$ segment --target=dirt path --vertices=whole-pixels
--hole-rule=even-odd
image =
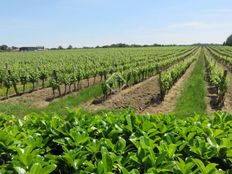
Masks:
[[[41,108],[48,106],[50,102],[55,101],[61,99],[59,98],[53,98],[53,92],[51,88],[45,88],[40,90],[39,90],[29,93],[27,93],[21,96],[17,96],[6,100],[0,101],[0,103],[8,103],[6,102],[15,103],[23,103],[30,107]],[[67,97],[71,95],[74,95],[79,92],[79,90],[74,92],[74,87],[72,84],[71,88],[71,92],[62,97],[63,98]],[[91,86],[100,82],[100,78],[99,77],[97,78],[96,79],[94,84],[94,78],[90,78],[89,83],[90,81],[89,85]],[[81,88],[85,88],[88,87],[88,82],[87,80],[83,80],[80,82]],[[62,94],[63,94],[65,87],[64,85],[61,85],[61,90]],[[58,92],[56,92],[56,97],[58,97]],[[67,91],[69,91],[69,89],[67,86]]]
[[[153,99],[159,95],[159,94],[158,76],[155,76],[128,88],[120,92],[110,96],[105,102],[98,104],[93,104],[93,102],[90,102],[86,103],[84,107],[88,109],[89,110],[94,111],[106,109],[115,109],[131,107],[131,108],[135,109],[135,111],[139,113],[143,111],[150,103]]]
[[[154,114],[161,113],[167,114],[172,112],[174,110],[177,98],[179,97],[182,91],[184,84],[185,80],[189,77],[192,72],[194,67],[195,67],[196,61],[194,61],[186,71],[185,73],[176,83],[170,90],[168,94],[165,96],[164,101],[160,104],[158,104],[156,103],[147,108],[142,112],[145,113],[150,113]]]
[[[205,100],[207,107],[207,111],[208,115],[212,115],[213,113],[217,111],[217,110],[214,105],[216,104],[214,104],[217,98],[217,95],[215,94],[214,87],[210,85],[210,84],[206,79],[206,88],[207,94],[205,98]],[[207,73],[206,71],[205,73]]]

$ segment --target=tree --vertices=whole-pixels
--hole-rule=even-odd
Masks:
[[[72,49],[73,48],[72,45],[69,45],[67,49]]]
[[[18,49],[18,47],[12,46],[12,50]]]
[[[232,35],[230,35],[227,39],[225,43],[226,46],[232,46]]]
[[[61,50],[64,48],[61,46],[59,46],[58,49]]]
[[[1,45],[0,48],[0,50],[5,51],[9,48],[8,47],[7,45]]]

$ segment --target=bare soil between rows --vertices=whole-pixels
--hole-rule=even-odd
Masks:
[[[185,73],[175,84],[169,91],[167,95],[165,97],[163,102],[159,104],[160,103],[155,103],[144,110],[143,113],[159,114],[160,113],[165,114],[169,114],[173,112],[175,108],[178,97],[180,97],[181,94],[183,90],[184,86],[184,84],[186,80],[191,74],[195,66],[196,62],[195,60],[186,71]]]
[[[86,103],[83,107],[91,111],[96,111],[108,109],[115,109],[130,108],[134,109],[136,113],[149,113],[156,114],[160,112],[165,113],[171,113],[174,108],[176,103],[176,99],[178,98],[181,93],[184,83],[185,79],[188,78],[194,68],[195,62],[193,62],[183,75],[171,89],[165,97],[163,102],[161,103],[159,99],[160,92],[159,83],[159,76],[154,76],[148,79],[137,84],[112,95],[106,100],[101,103],[95,104],[94,100]]]
[[[62,99],[63,99],[69,96],[76,95],[80,90],[81,89],[86,88],[95,84],[100,83],[100,77],[96,77],[95,80],[92,78],[89,79],[89,86],[88,84],[88,80],[83,80],[80,82],[80,86],[78,90],[76,91],[74,91],[74,86],[72,85],[69,92],[69,88],[68,86],[67,89],[68,94],[64,95],[65,85],[60,85],[61,93],[64,94],[60,97],[59,98],[58,93],[56,90],[56,94],[54,99],[52,88],[46,88],[42,89],[29,93],[24,94],[20,96],[13,97],[6,100],[0,101],[0,103],[23,103],[27,105],[28,106],[36,108],[43,108],[47,106],[52,102]]]
[[[154,76],[150,78],[137,84],[127,88],[119,92],[108,97],[108,99],[98,104],[92,104],[95,102],[91,101],[87,103],[86,103],[84,107],[88,109],[88,110],[95,111],[107,109],[116,109],[127,108],[129,107],[139,112],[143,111],[147,106],[151,100],[159,94],[158,76]]]

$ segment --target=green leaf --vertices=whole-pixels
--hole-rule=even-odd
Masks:
[[[177,145],[175,144],[172,144],[168,145],[168,153],[170,157],[173,157],[175,153]]]
[[[208,143],[212,146],[217,147],[218,145],[215,139],[213,138],[215,137],[209,136],[207,138]]]
[[[38,174],[42,173],[42,168],[41,164],[37,163],[33,164],[33,165],[30,170],[29,174]]]
[[[155,166],[157,167],[161,165],[163,161],[164,163],[166,156],[167,153],[166,152],[162,152],[156,160],[156,162]]]
[[[151,129],[153,126],[152,122],[151,122],[147,120],[145,121],[144,121],[142,125],[143,129],[143,131],[147,131]]]
[[[205,166],[203,162],[201,160],[197,159],[192,159],[194,163],[198,166],[199,170],[203,173],[205,173]]]
[[[140,172],[136,169],[134,169],[130,171],[129,174],[140,174]]]
[[[205,169],[205,173],[208,174],[212,174],[216,172],[214,171],[218,170],[216,168],[217,164],[213,163],[211,163],[207,165]]]
[[[119,140],[117,142],[115,147],[117,151],[124,152],[125,152],[126,148],[126,140],[121,137],[119,137]]]
[[[97,174],[103,174],[104,172],[104,166],[103,161],[99,161],[97,164]]]
[[[121,168],[122,174],[129,174],[128,170],[126,168],[123,167]]]
[[[19,174],[26,174],[26,171],[21,167],[14,167],[14,168],[17,172]]]
[[[224,131],[220,129],[216,129],[214,133],[214,137],[218,137],[218,136],[223,134],[224,132]]]
[[[111,158],[110,158],[108,150],[103,146],[101,149],[102,158],[104,170],[104,173],[111,172],[112,170],[112,166],[113,166]]]
[[[133,130],[133,128],[131,115],[128,115],[127,117],[126,115],[127,127],[130,131],[131,133]]]

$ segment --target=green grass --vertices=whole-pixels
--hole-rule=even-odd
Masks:
[[[74,96],[70,96],[66,98],[58,100],[58,101],[53,102],[47,107],[42,110],[43,112],[52,113],[50,112],[55,112],[61,114],[65,114],[67,109],[66,109],[67,107],[73,109],[79,107],[81,104],[86,102],[94,98],[102,95],[102,91],[101,86],[99,83],[98,85],[92,86],[88,88],[86,88],[82,90]]]
[[[194,68],[189,78],[185,81],[183,90],[180,97],[177,100],[176,106],[174,112],[176,114],[180,116],[181,117],[188,116],[196,114],[205,114],[206,112],[206,106],[205,99],[206,91],[204,77],[204,54],[202,50],[201,51],[200,56],[196,63]]]
[[[41,109],[29,107],[23,103],[1,103],[0,106],[0,112],[3,113],[18,116],[16,117],[21,117],[28,114],[33,112],[38,113],[46,112],[47,113],[58,113],[62,115],[67,113],[67,108],[74,109],[78,108],[81,104],[90,100],[94,98],[102,95],[101,85],[95,85],[88,88],[83,89],[75,95],[66,97],[67,98],[62,98],[56,101],[52,102],[46,107]]]
[[[30,108],[26,105],[22,103],[1,103],[0,106],[0,113],[3,113],[11,115],[15,115],[17,117],[21,117],[28,114],[32,112],[35,112],[35,110],[36,109]]]

